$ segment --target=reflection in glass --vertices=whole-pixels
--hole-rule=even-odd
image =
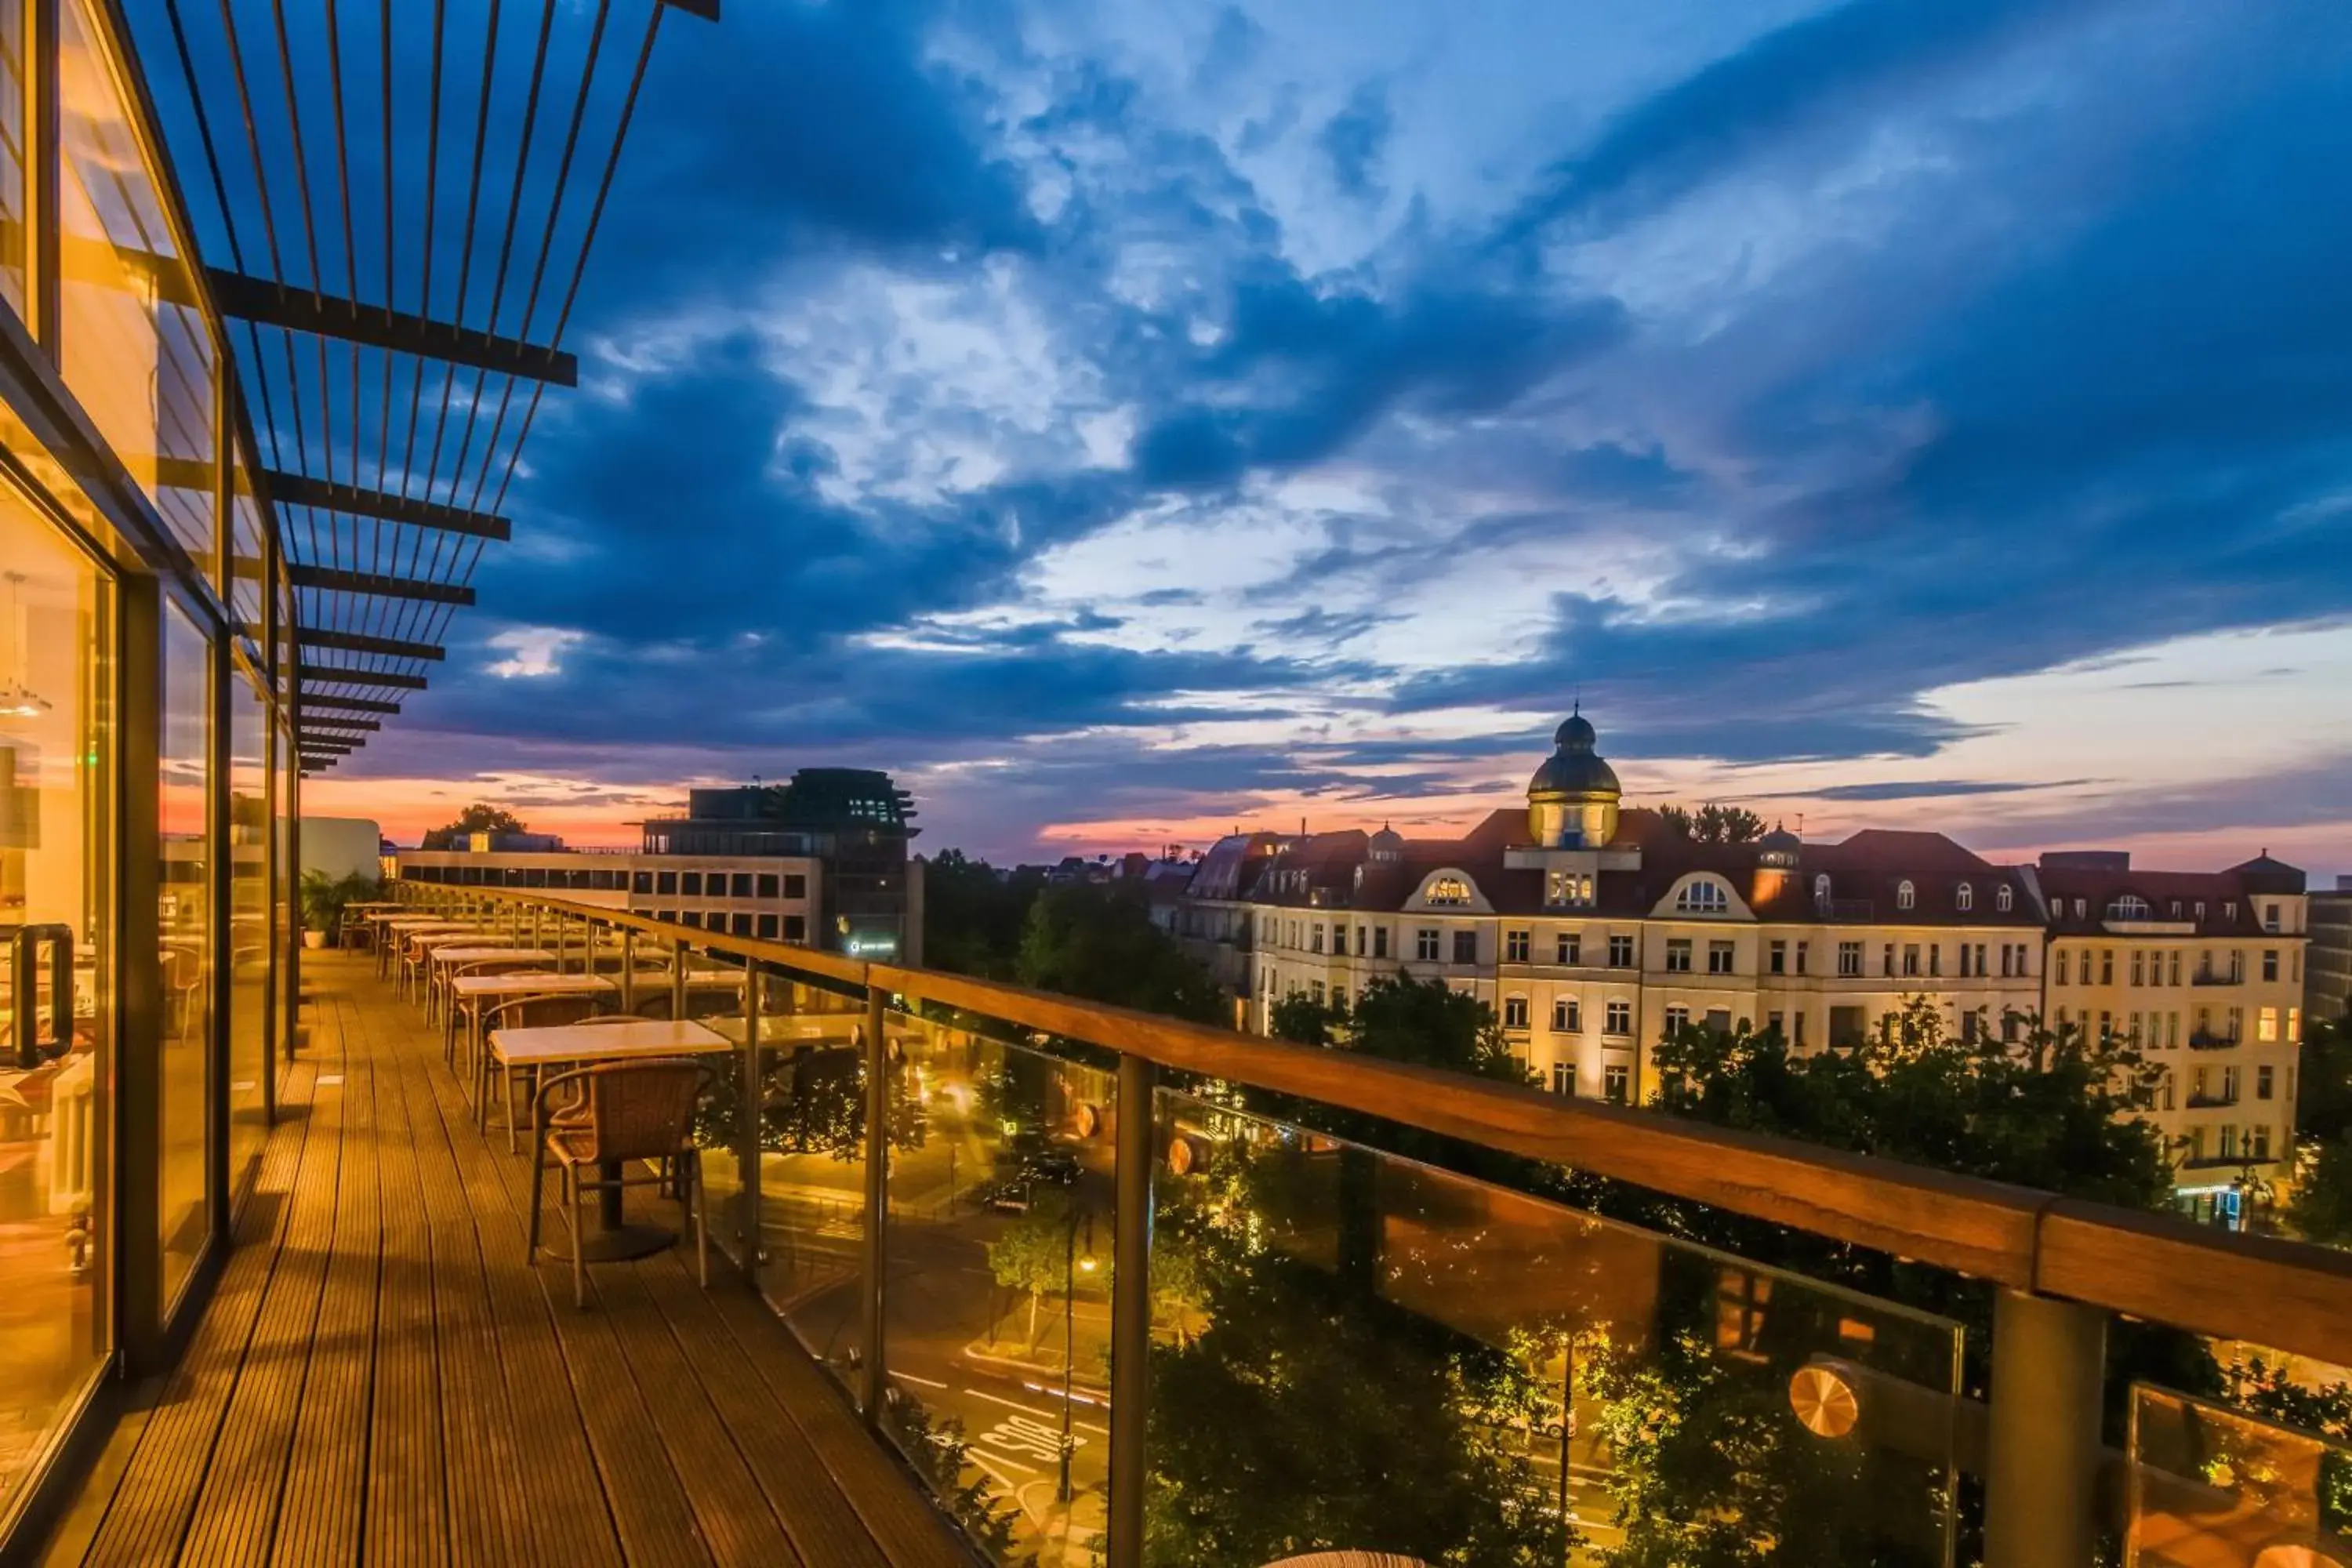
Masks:
[[[884,1340],[891,1382],[887,1426],[910,1460],[995,1561],[1097,1562],[1107,1509],[1109,1304],[1114,1209],[1114,1081],[1108,1075],[966,1030],[892,1012],[889,1016],[893,1117]]]
[[[1709,1561],[1942,1565],[1949,1552],[1958,1326],[1373,1151],[1163,1089],[1156,1141],[1166,1155],[1155,1194],[1148,1561],[1159,1564],[1256,1565],[1318,1550],[1396,1553],[1432,1562],[1660,1564]]]
[[[163,684],[160,785],[161,865],[158,931],[162,1002],[159,1033],[160,1115],[160,1210],[164,1300],[173,1300],[205,1245],[208,1216],[205,1187],[207,1053],[213,1003],[208,819],[211,725],[210,645],[201,629],[168,598],[163,603]]]
[[[25,313],[26,247],[25,34],[27,6],[20,4],[0,5],[0,299],[21,316]]]
[[[136,128],[127,80],[107,45],[99,0],[58,0],[58,42],[61,367],[76,398],[205,574],[211,574],[215,543],[215,349],[209,328],[197,304],[194,270],[179,250],[150,158]]]
[[[2318,1436],[2271,1423],[2179,1393],[2142,1384],[2133,1388],[2129,1438],[2131,1487],[2126,1568],[2315,1568],[2352,1563],[2352,1450]]]
[[[0,959],[13,957],[16,943],[38,943],[34,995],[16,994],[12,963],[0,962],[0,1519],[21,1499],[38,1454],[99,1372],[108,1350],[111,1071],[112,714],[104,696],[114,681],[109,583],[17,495],[0,485],[0,559],[6,579],[0,638]],[[60,995],[48,960],[62,951],[68,988]]]
[[[267,1018],[271,916],[268,887],[268,714],[264,699],[245,669],[236,668],[230,680],[229,914],[228,1047],[229,1095],[228,1171],[231,1195],[244,1188],[268,1131],[264,1080],[268,1070]]]

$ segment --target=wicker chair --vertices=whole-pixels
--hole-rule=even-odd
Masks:
[[[542,1226],[544,1175],[551,1158],[558,1169],[566,1222],[571,1237],[575,1306],[585,1308],[585,1274],[580,1215],[585,1195],[618,1187],[659,1184],[675,1191],[695,1231],[698,1279],[708,1288],[707,1213],[698,1151],[691,1139],[695,1110],[716,1077],[709,1064],[691,1058],[661,1058],[601,1064],[550,1076],[535,1094],[532,1192],[527,1258],[534,1266]],[[630,1176],[627,1165],[646,1161],[656,1166],[652,1174]],[[605,1175],[597,1169],[607,1161],[617,1164],[617,1174]]]
[[[576,993],[519,998],[499,1005],[486,1017],[481,1037],[483,1044],[475,1065],[475,1100],[479,1126],[487,1133],[488,1097],[494,1070],[498,1074],[501,1115],[510,1152],[516,1152],[517,1120],[512,1098],[518,1069],[495,1061],[494,1031],[502,1028],[551,1027],[579,1024],[599,1014],[603,1001],[594,995]],[[527,1093],[530,1093],[536,1069],[527,1066],[520,1070]]]
[[[480,960],[468,963],[432,966],[428,973],[428,989],[425,1003],[428,1023],[438,1017],[447,1018],[454,1014],[454,995],[449,983],[461,976],[487,976],[546,970],[551,961],[543,959]],[[445,1030],[445,1060],[449,1057],[452,1033]]]

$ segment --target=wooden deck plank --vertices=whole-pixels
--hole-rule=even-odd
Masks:
[[[343,1094],[340,1082],[314,1089],[310,1104],[304,1177],[296,1186],[292,1216],[281,1257],[247,1352],[247,1363],[229,1402],[222,1440],[199,1497],[184,1554],[187,1561],[226,1568],[267,1563],[287,1469],[291,1459],[304,1382],[309,1368],[335,1230],[338,1163],[341,1153]]]
[[[305,962],[316,994],[310,1048],[289,1081],[285,1103],[300,1109],[273,1131],[214,1305],[151,1410],[126,1424],[74,1514],[89,1541],[52,1544],[51,1563],[453,1565],[488,1561],[558,1568],[656,1568],[801,1563],[826,1568],[969,1568],[975,1560],[769,1312],[719,1258],[708,1293],[693,1279],[690,1251],[593,1269],[590,1309],[575,1310],[565,1263],[524,1261],[529,1165],[478,1132],[433,1031],[354,955],[326,952]]]
[[[178,1365],[166,1379],[84,1559],[91,1564],[141,1565],[175,1558],[180,1552],[288,1226],[309,1131],[308,1101],[312,1076],[300,1073],[288,1081],[289,1100],[307,1109],[272,1136],[236,1232],[240,1244],[226,1262],[215,1295]]]

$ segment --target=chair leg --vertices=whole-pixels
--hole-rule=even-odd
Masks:
[[[535,1142],[531,1185],[530,1209],[528,1226],[527,1263],[535,1268],[536,1250],[541,1242],[542,1225],[544,1175],[546,1167],[544,1145]]]
[[[702,1289],[709,1289],[707,1199],[698,1151],[688,1153],[678,1163],[677,1179],[685,1184],[690,1196],[690,1218],[696,1231],[698,1277]]]
[[[584,1279],[585,1276],[583,1245],[583,1228],[581,1211],[582,1201],[585,1194],[586,1183],[575,1170],[572,1180],[571,1202],[567,1205],[568,1220],[571,1227],[575,1308],[583,1310],[585,1307]]]

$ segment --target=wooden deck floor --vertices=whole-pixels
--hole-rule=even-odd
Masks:
[[[478,1135],[436,1039],[360,959],[306,955],[312,1028],[216,1295],[182,1364],[119,1430],[44,1560],[59,1564],[267,1563],[803,1564],[971,1568],[968,1552],[764,1307],[715,1255],[709,1291],[696,1284],[688,1252],[593,1268],[590,1310],[574,1310],[563,1264],[524,1265],[527,1163]]]

